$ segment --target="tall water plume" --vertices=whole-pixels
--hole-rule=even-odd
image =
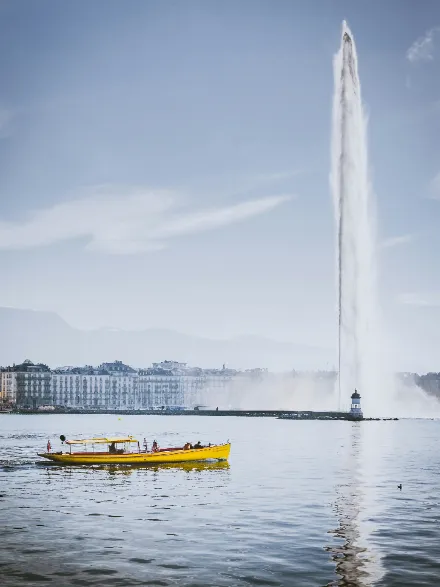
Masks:
[[[371,394],[377,393],[377,387],[380,383],[374,353],[377,342],[375,312],[376,305],[375,292],[375,246],[373,214],[368,172],[366,121],[362,103],[356,49],[352,33],[344,20],[340,48],[334,59],[334,84],[331,182],[336,214],[338,241],[338,294],[339,316],[339,404],[347,399],[356,386],[362,394],[364,407],[371,407]]]

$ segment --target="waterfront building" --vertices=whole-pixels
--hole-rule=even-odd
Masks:
[[[104,363],[98,368],[109,373],[110,397],[110,409],[136,409],[138,390],[138,371],[130,366],[124,364],[117,360],[111,363]]]
[[[142,369],[138,370],[138,394],[137,409],[182,409],[185,405],[185,399],[183,379],[186,367],[186,363],[179,363],[172,361],[165,361],[161,363],[153,363],[152,368]]]
[[[238,373],[234,370],[228,369],[224,365],[222,369],[204,369],[196,367],[190,367],[185,363],[167,360],[160,363],[153,363],[151,368],[139,370],[139,409],[161,409],[165,407],[172,409],[192,408],[199,405],[211,404],[218,400],[217,392],[222,393],[229,387],[233,377]]]
[[[90,366],[84,367],[75,367],[59,369],[54,370],[52,374],[53,401],[55,406],[81,409],[79,408],[91,409],[109,409],[111,404],[110,397],[110,380],[109,373],[98,368],[94,368]]]
[[[98,366],[70,366],[57,368],[52,371],[44,364],[35,365],[30,361],[1,370],[0,391],[2,400],[22,408],[37,409],[46,406],[75,409],[100,410],[152,410],[193,408],[200,405],[216,406],[226,390],[231,391],[231,384],[238,375],[251,378],[260,377],[264,370],[254,370],[242,373],[228,368],[224,364],[222,369],[205,369],[189,366],[185,363],[167,360],[143,369],[136,369],[119,361],[104,363]]]
[[[26,359],[22,364],[16,365],[2,369],[1,376],[1,384],[2,394],[5,398],[7,402],[34,409],[53,404],[51,380],[51,372],[48,366],[43,364],[35,364]]]
[[[0,396],[3,402],[10,404],[16,404],[17,380],[17,373],[13,371],[2,371],[0,375],[1,379],[0,386]]]
[[[90,409],[134,409],[137,390],[137,371],[119,360],[112,363],[104,363],[97,367],[88,366],[63,368],[53,371],[52,381],[54,405],[64,407]]]

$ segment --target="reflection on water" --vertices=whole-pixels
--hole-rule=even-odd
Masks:
[[[375,584],[382,579],[384,572],[381,562],[382,554],[372,540],[378,524],[374,521],[382,516],[382,504],[377,492],[377,479],[380,474],[376,465],[380,445],[375,437],[371,435],[366,423],[353,422],[340,463],[341,468],[339,475],[342,481],[335,486],[336,497],[333,506],[339,525],[329,532],[337,542],[325,547],[335,564],[339,579],[328,584],[344,587],[364,587]]]
[[[97,471],[102,471],[112,475],[131,475],[134,471],[139,470],[154,472],[169,469],[179,470],[189,472],[203,472],[219,470],[226,470],[230,468],[229,462],[224,460],[219,461],[202,461],[166,463],[148,464],[100,464],[94,465],[78,464],[74,465],[44,461],[35,461],[36,465],[47,469],[48,474],[55,470],[56,471],[62,470],[63,475],[71,474],[78,470]]]
[[[351,436],[344,463],[345,467],[344,482],[336,485],[336,497],[334,508],[339,524],[337,528],[328,532],[338,539],[339,544],[333,544],[324,548],[329,552],[336,565],[336,572],[341,578],[337,581],[329,584],[350,587],[362,587],[366,584],[362,581],[366,577],[365,562],[362,556],[366,552],[365,548],[358,546],[360,535],[358,519],[360,511],[360,507],[363,497],[360,484],[360,473],[361,461],[360,457],[361,443],[361,423],[353,423]]]

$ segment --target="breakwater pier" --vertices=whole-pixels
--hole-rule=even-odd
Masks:
[[[126,415],[176,416],[225,417],[257,417],[274,418],[286,420],[342,420],[351,421],[374,420],[397,420],[397,418],[366,418],[350,412],[334,412],[326,411],[322,412],[312,411],[276,410],[254,410],[238,409],[232,410],[210,409],[176,410],[116,410],[64,409],[61,408],[50,411],[46,411],[18,409],[12,411],[11,414],[70,414],[103,414]]]

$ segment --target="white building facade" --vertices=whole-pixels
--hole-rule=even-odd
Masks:
[[[138,409],[183,409],[185,405],[185,397],[183,380],[186,364],[172,361],[164,361],[161,363],[153,363],[151,368],[138,370],[138,387],[139,391],[138,396]]]
[[[151,368],[137,370],[119,361],[104,363],[97,367],[64,367],[52,371],[45,365],[36,365],[26,360],[23,364],[2,369],[0,373],[0,392],[3,400],[24,408],[39,409],[45,406],[53,406],[62,408],[96,410],[152,410],[193,408],[197,406],[214,407],[224,392],[229,389],[238,372],[228,369],[209,370],[189,367],[184,363],[169,361],[154,363]]]
[[[96,368],[87,366],[82,368],[72,368],[60,369],[53,372],[52,377],[53,400],[55,406],[83,409],[113,409],[118,410],[135,409],[138,383],[138,374],[136,370],[124,364],[119,360],[112,363],[105,363]]]
[[[102,374],[98,372],[92,373],[88,372],[78,373],[76,369],[71,372],[53,372],[52,378],[53,402],[55,406],[59,406],[73,408],[93,408],[110,407],[110,376],[107,374]]]
[[[16,404],[17,386],[17,372],[7,371],[9,372],[1,372],[0,377],[1,377],[0,388],[0,393],[1,399],[5,402],[9,404]]]

